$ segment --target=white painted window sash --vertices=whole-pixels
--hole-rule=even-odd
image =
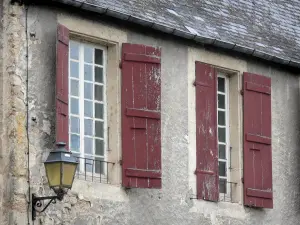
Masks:
[[[107,111],[106,80],[107,51],[107,47],[93,45],[82,42],[71,41],[79,44],[79,60],[69,59],[69,62],[73,61],[79,63],[79,78],[70,78],[70,65],[69,68],[69,100],[71,100],[71,97],[74,98],[79,99],[79,116],[77,115],[71,114],[71,105],[69,102],[69,121],[71,116],[76,117],[80,119],[80,149],[79,156],[83,158],[90,156],[94,158],[99,157],[106,161],[107,157]],[[84,46],[88,46],[94,49],[101,49],[103,52],[103,65],[96,65],[92,63],[88,63],[84,62]],[[103,84],[97,82],[84,80],[84,64],[92,66],[93,79],[94,79],[95,67],[103,68]],[[93,84],[93,100],[85,99],[84,96],[84,83],[89,83]],[[84,119],[93,119],[93,125],[92,130],[93,136],[84,135]],[[84,137],[90,137],[93,141],[93,145],[92,154],[84,154]],[[84,101],[86,100],[93,103],[93,118],[84,116]],[[94,154],[96,150],[95,141],[96,139],[103,140],[104,146],[104,155],[102,156]],[[70,80],[75,80],[79,81],[79,96],[71,96],[71,90],[70,84],[71,84]],[[103,138],[95,137],[95,121],[99,121],[103,122]],[[103,119],[99,119],[95,118],[95,103],[99,103],[103,104]],[[99,101],[95,100],[95,84],[103,87],[103,101]],[[80,158],[80,167],[79,169],[80,173],[85,173],[85,160]],[[107,174],[106,167],[106,162],[100,164],[103,165],[104,169],[101,174],[106,175]],[[71,132],[70,128],[71,124],[69,124],[69,143],[71,143]],[[98,176],[95,172],[95,167],[94,170],[94,177]],[[94,58],[95,56],[93,51],[93,62],[95,62]]]
[[[217,107],[217,111],[221,111],[225,112],[225,126],[223,125],[218,125],[218,128],[225,128],[226,142],[220,142],[218,139],[218,147],[220,143],[221,144],[225,145],[226,147],[225,146],[226,159],[218,159],[219,162],[226,162],[226,176],[219,176],[219,179],[226,179],[227,183],[226,188],[227,193],[224,196],[224,193],[220,193],[220,199],[225,200],[222,198],[229,198],[231,190],[230,189],[230,162],[230,141],[229,122],[229,77],[225,74],[218,72],[218,77],[224,78],[225,82],[225,93],[217,90],[217,94],[224,95],[225,97],[225,109],[221,109]]]

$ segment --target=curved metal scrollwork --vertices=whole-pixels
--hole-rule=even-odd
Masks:
[[[60,200],[61,198],[61,196],[54,196],[40,197],[36,197],[33,193],[32,195],[32,220],[35,220],[36,218],[36,212],[38,212],[40,213],[45,211],[51,203],[55,204],[57,199]],[[42,207],[43,207],[45,199],[46,200],[50,200],[45,206],[42,210],[37,210]]]

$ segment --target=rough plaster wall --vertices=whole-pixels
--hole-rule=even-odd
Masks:
[[[42,163],[46,158],[49,152],[54,149],[55,139],[55,91],[56,55],[56,31],[57,27],[56,14],[50,10],[45,10],[30,6],[28,15],[28,32],[34,35],[30,36],[29,45],[29,106],[30,110],[29,114],[30,122],[29,129],[30,145],[30,164],[29,162],[31,177],[31,191],[39,196],[48,195],[54,195],[47,186],[47,180],[45,177],[45,171]],[[46,214],[51,215],[42,220],[43,224],[51,224],[51,221],[61,219],[62,213],[58,211],[55,216],[51,214],[51,210],[54,206],[50,206]],[[57,204],[59,209],[61,209],[60,204]]]
[[[162,46],[162,152],[163,186],[162,190],[153,190],[133,189],[125,191],[121,187],[76,181],[74,188],[63,201],[49,207],[46,212],[40,215],[35,224],[104,225],[135,225],[145,224],[149,225],[214,224],[297,224],[299,219],[298,203],[299,183],[298,175],[299,167],[299,156],[297,146],[299,142],[299,128],[298,107],[299,91],[298,78],[287,73],[261,65],[255,62],[248,62],[248,71],[272,76],[273,138],[273,179],[274,183],[275,209],[271,210],[254,210],[237,204],[225,203],[214,203],[202,202],[201,206],[197,205],[198,200],[188,199],[193,193],[189,190],[188,145],[188,91],[187,66],[188,52],[186,47],[180,42],[159,37],[150,37],[136,32],[128,31],[128,42]],[[46,9],[42,7],[30,7],[29,12],[29,32],[34,33],[29,42],[29,68],[30,148],[30,163],[32,192],[41,195],[52,194],[48,187],[42,162],[54,145],[55,119],[54,111],[55,103],[54,99],[55,83],[55,48],[57,13],[56,9]],[[13,94],[9,102],[10,113],[8,127],[10,132],[9,151],[13,157],[11,163],[14,169],[8,180],[5,195],[14,197],[10,205],[6,206],[6,212],[10,209],[11,215],[7,214],[4,224],[25,224],[26,219],[26,207],[24,195],[28,185],[23,182],[26,174],[23,164],[17,164],[14,158],[18,157],[18,163],[26,162],[24,155],[26,143],[25,138],[25,120],[20,120],[20,116],[25,115],[24,92],[17,92],[17,87],[24,91],[25,82],[24,75],[24,44],[25,39],[22,25],[24,17],[22,8],[12,6],[13,14],[8,14],[12,22],[8,27],[7,44],[3,50],[10,53],[4,61],[6,78],[20,77],[19,85],[12,86]],[[219,212],[227,208],[226,217]],[[103,198],[105,190],[112,195]],[[17,69],[7,70],[14,65]],[[9,190],[16,190],[17,194],[13,193]],[[19,36],[9,35],[13,32]],[[13,15],[18,13],[18,19]],[[14,46],[10,45],[13,40]],[[13,104],[18,103],[17,107]]]
[[[4,215],[3,210],[4,204],[3,200],[4,190],[4,182],[6,174],[4,172],[4,164],[5,158],[3,148],[3,141],[4,137],[3,130],[3,83],[3,25],[3,4],[1,0],[0,9],[0,94],[0,136],[1,134],[0,143],[0,193],[0,222],[3,222]]]
[[[1,172],[3,181],[2,185],[4,193],[2,201],[3,205],[3,216],[0,217],[1,224],[24,224],[27,220],[27,207],[26,194],[28,189],[27,180],[27,161],[26,148],[27,144],[26,133],[26,107],[25,103],[26,95],[26,52],[25,43],[24,7],[10,5],[10,0],[3,0],[3,45],[3,67],[1,79],[1,100],[3,108],[1,106],[1,148],[0,152],[1,158]]]
[[[30,164],[32,192],[40,196],[53,194],[47,186],[47,181],[45,177],[45,171],[42,163],[46,158],[50,150],[54,149],[55,135],[55,73],[56,41],[57,17],[60,12],[54,9],[47,9],[43,7],[35,7],[31,6],[29,12],[29,32],[36,35],[30,39],[29,49],[30,55],[30,77],[29,82],[30,118],[35,117],[36,121],[30,121]],[[68,224],[72,225],[99,224],[128,224],[128,219],[125,215],[130,215],[130,209],[124,199],[125,192],[119,187],[76,180],[72,190],[65,198],[63,202],[58,202],[54,205],[49,206],[46,212],[37,218],[35,224]],[[96,195],[103,196],[98,198],[92,197]]]

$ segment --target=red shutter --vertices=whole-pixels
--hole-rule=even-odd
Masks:
[[[151,188],[161,188],[161,123],[160,119],[161,115],[161,59],[161,49],[142,45],[131,44],[125,43],[122,49],[122,168],[122,183],[124,187]]]
[[[68,85],[68,57],[69,47],[68,49],[69,41],[69,30],[61,24],[58,24],[57,33],[57,39],[56,62],[56,142],[62,142],[66,143],[67,150],[69,146],[68,143]]]
[[[215,69],[210,65],[199,62],[196,62],[196,79],[195,83],[196,91],[196,171],[195,171],[197,178],[197,198],[212,201],[218,201],[219,195],[219,189],[218,185],[219,181],[218,174],[218,158],[217,135],[217,77]]]
[[[244,99],[244,204],[250,206],[256,207],[273,208],[272,177],[272,162],[271,139],[271,79],[263,76],[248,73],[244,73],[243,81]]]

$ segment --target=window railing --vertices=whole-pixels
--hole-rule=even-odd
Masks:
[[[230,182],[226,180],[219,180],[220,184],[222,181],[223,186],[225,186],[227,190],[226,193],[220,193],[219,191],[219,202],[235,202],[233,198],[233,190],[235,190],[237,186],[237,183],[235,182]],[[199,199],[196,197],[198,196],[194,194],[189,198],[192,199]]]
[[[219,201],[222,202],[233,202],[233,196],[232,198],[233,192],[233,191],[236,187],[237,183],[235,182],[230,182],[226,180],[219,180],[219,185],[222,184],[223,184],[223,187],[226,187],[227,191],[227,193],[219,193]]]
[[[76,156],[78,163],[76,174],[75,176],[77,179],[84,180],[94,182],[105,183],[109,183],[110,172],[115,163],[107,161],[94,159],[95,158],[87,158]]]

